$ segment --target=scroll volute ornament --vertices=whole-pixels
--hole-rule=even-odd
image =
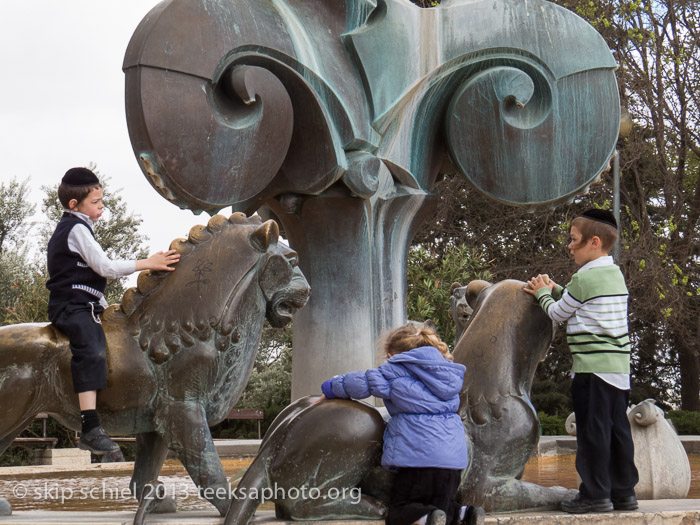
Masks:
[[[147,15],[135,31],[127,50],[123,66],[126,77],[126,114],[133,150],[147,179],[162,196],[180,207],[213,213],[231,204],[238,211],[254,211],[271,195],[271,185],[278,189],[294,185],[308,191],[323,189],[340,176],[330,131],[315,96],[292,70],[267,54],[240,47],[245,43],[236,41],[237,24],[264,24],[265,9],[255,9],[256,21],[239,10],[241,2],[170,1],[163,1]],[[267,44],[293,52],[289,39],[280,33],[276,36],[266,33]],[[316,169],[308,170],[308,156],[313,157]],[[328,174],[330,180],[318,181]]]
[[[545,1],[523,3],[486,0],[445,0],[435,8],[421,9],[407,0],[350,0],[340,3],[311,0],[256,2],[244,0],[166,0],[153,9],[136,29],[125,58],[127,118],[134,151],[147,178],[164,197],[186,209],[214,211],[231,204],[235,210],[252,212],[274,197],[288,193],[319,196],[339,180],[361,199],[373,197],[387,168],[396,184],[430,193],[445,149],[458,170],[478,189],[497,200],[519,205],[555,204],[582,192],[607,168],[616,143],[620,112],[613,56],[595,29],[570,11]]]
[[[606,169],[616,144],[620,112],[613,55],[594,28],[570,11],[544,0],[443,0],[438,7],[421,9],[408,0],[166,0],[150,12],[135,32],[125,56],[127,115],[133,148],[145,174],[160,193],[182,208],[211,211],[229,205],[236,211],[270,211],[278,220],[315,292],[295,320],[292,398],[317,392],[319,382],[342,371],[371,368],[376,362],[372,347],[378,335],[406,320],[406,260],[412,236],[438,201],[433,189],[445,157],[477,188],[493,198],[514,205],[554,205],[580,194]],[[326,342],[339,340],[345,344],[331,349]]]

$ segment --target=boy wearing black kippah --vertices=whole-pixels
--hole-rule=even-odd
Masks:
[[[101,216],[104,206],[102,202],[103,190],[98,178],[91,170],[84,168],[72,168],[66,172],[58,189],[58,197],[64,208],[64,213],[48,244],[47,257],[49,299],[48,312],[49,320],[69,337],[72,356],[71,368],[74,390],[77,394],[81,412],[82,433],[78,446],[99,455],[119,451],[119,446],[110,439],[100,425],[96,407],[97,390],[107,388],[106,341],[99,317],[107,305],[104,294],[107,278],[119,278],[144,269],[173,270],[170,266],[180,260],[175,250],[159,252],[144,260],[130,261],[111,261],[94,238],[93,225]]]
[[[562,502],[562,510],[572,513],[601,512],[614,510],[635,510],[638,506],[634,489],[638,481],[638,473],[634,461],[634,448],[627,414],[630,386],[630,347],[627,318],[628,293],[622,273],[609,254],[618,237],[616,220],[610,210],[590,209],[572,221],[568,249],[575,262],[581,267],[564,289],[542,274],[529,280],[525,291],[535,296],[545,312],[554,321],[567,323],[567,342],[573,357],[573,371],[572,393],[576,423],[577,450],[576,469],[582,481],[576,499]]]

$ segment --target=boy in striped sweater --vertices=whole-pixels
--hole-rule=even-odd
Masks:
[[[581,267],[564,289],[542,274],[529,280],[525,291],[535,296],[548,316],[556,322],[567,322],[567,342],[573,357],[573,371],[572,393],[576,423],[577,444],[576,469],[582,481],[576,498],[562,502],[562,510],[571,513],[604,512],[614,510],[635,510],[638,506],[634,489],[639,476],[634,461],[634,448],[627,414],[630,386],[630,345],[627,320],[628,293],[622,273],[609,254],[618,236],[616,219],[608,210],[590,209],[572,221],[568,249],[575,262]]]

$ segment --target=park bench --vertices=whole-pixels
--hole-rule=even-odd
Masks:
[[[136,441],[136,437],[134,436],[110,436],[110,439],[115,442],[122,443],[135,443]]]
[[[48,414],[44,413],[38,413],[34,419],[42,421],[42,437],[23,437],[21,436],[14,439],[10,445],[54,448],[58,441],[58,438],[52,437],[47,437],[47,424]]]
[[[228,420],[257,420],[258,439],[261,439],[261,422],[264,418],[264,410],[255,408],[233,408],[227,415],[225,419]]]
[[[52,437],[47,437],[47,426],[48,414],[44,413],[40,413],[35,416],[35,420],[42,420],[42,437],[18,437],[13,440],[12,445],[23,446],[29,446],[54,448],[58,441],[58,438]],[[225,420],[257,420],[258,439],[261,439],[261,422],[264,418],[264,410],[253,408],[234,408],[226,416]],[[136,438],[132,436],[115,436],[110,438],[115,442],[128,443],[135,443]],[[79,435],[76,431],[76,441]]]
[[[227,415],[225,419],[228,420],[257,420],[258,439],[261,439],[261,422],[264,418],[264,409],[248,408],[233,408]],[[112,440],[119,443],[135,443],[136,438],[132,436],[111,436]]]

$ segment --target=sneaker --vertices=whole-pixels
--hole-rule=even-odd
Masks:
[[[612,501],[614,510],[618,510],[629,511],[638,509],[639,507],[637,500],[635,496],[627,496],[629,497],[617,498],[613,498]]]
[[[436,509],[430,513],[427,521],[426,525],[446,525],[447,520],[446,517],[446,513],[440,509]]]
[[[583,496],[579,493],[577,497],[571,500],[566,500],[561,503],[561,509],[568,513],[577,514],[581,514],[591,512],[607,512],[613,510],[613,503],[609,498],[599,499],[590,499]]]
[[[101,455],[119,450],[120,450],[119,445],[110,439],[102,427],[98,426],[81,436],[78,443],[78,447],[83,450],[89,450],[92,454]]]
[[[460,525],[484,525],[485,521],[485,512],[483,508],[476,506],[469,505],[465,513],[465,515]]]

